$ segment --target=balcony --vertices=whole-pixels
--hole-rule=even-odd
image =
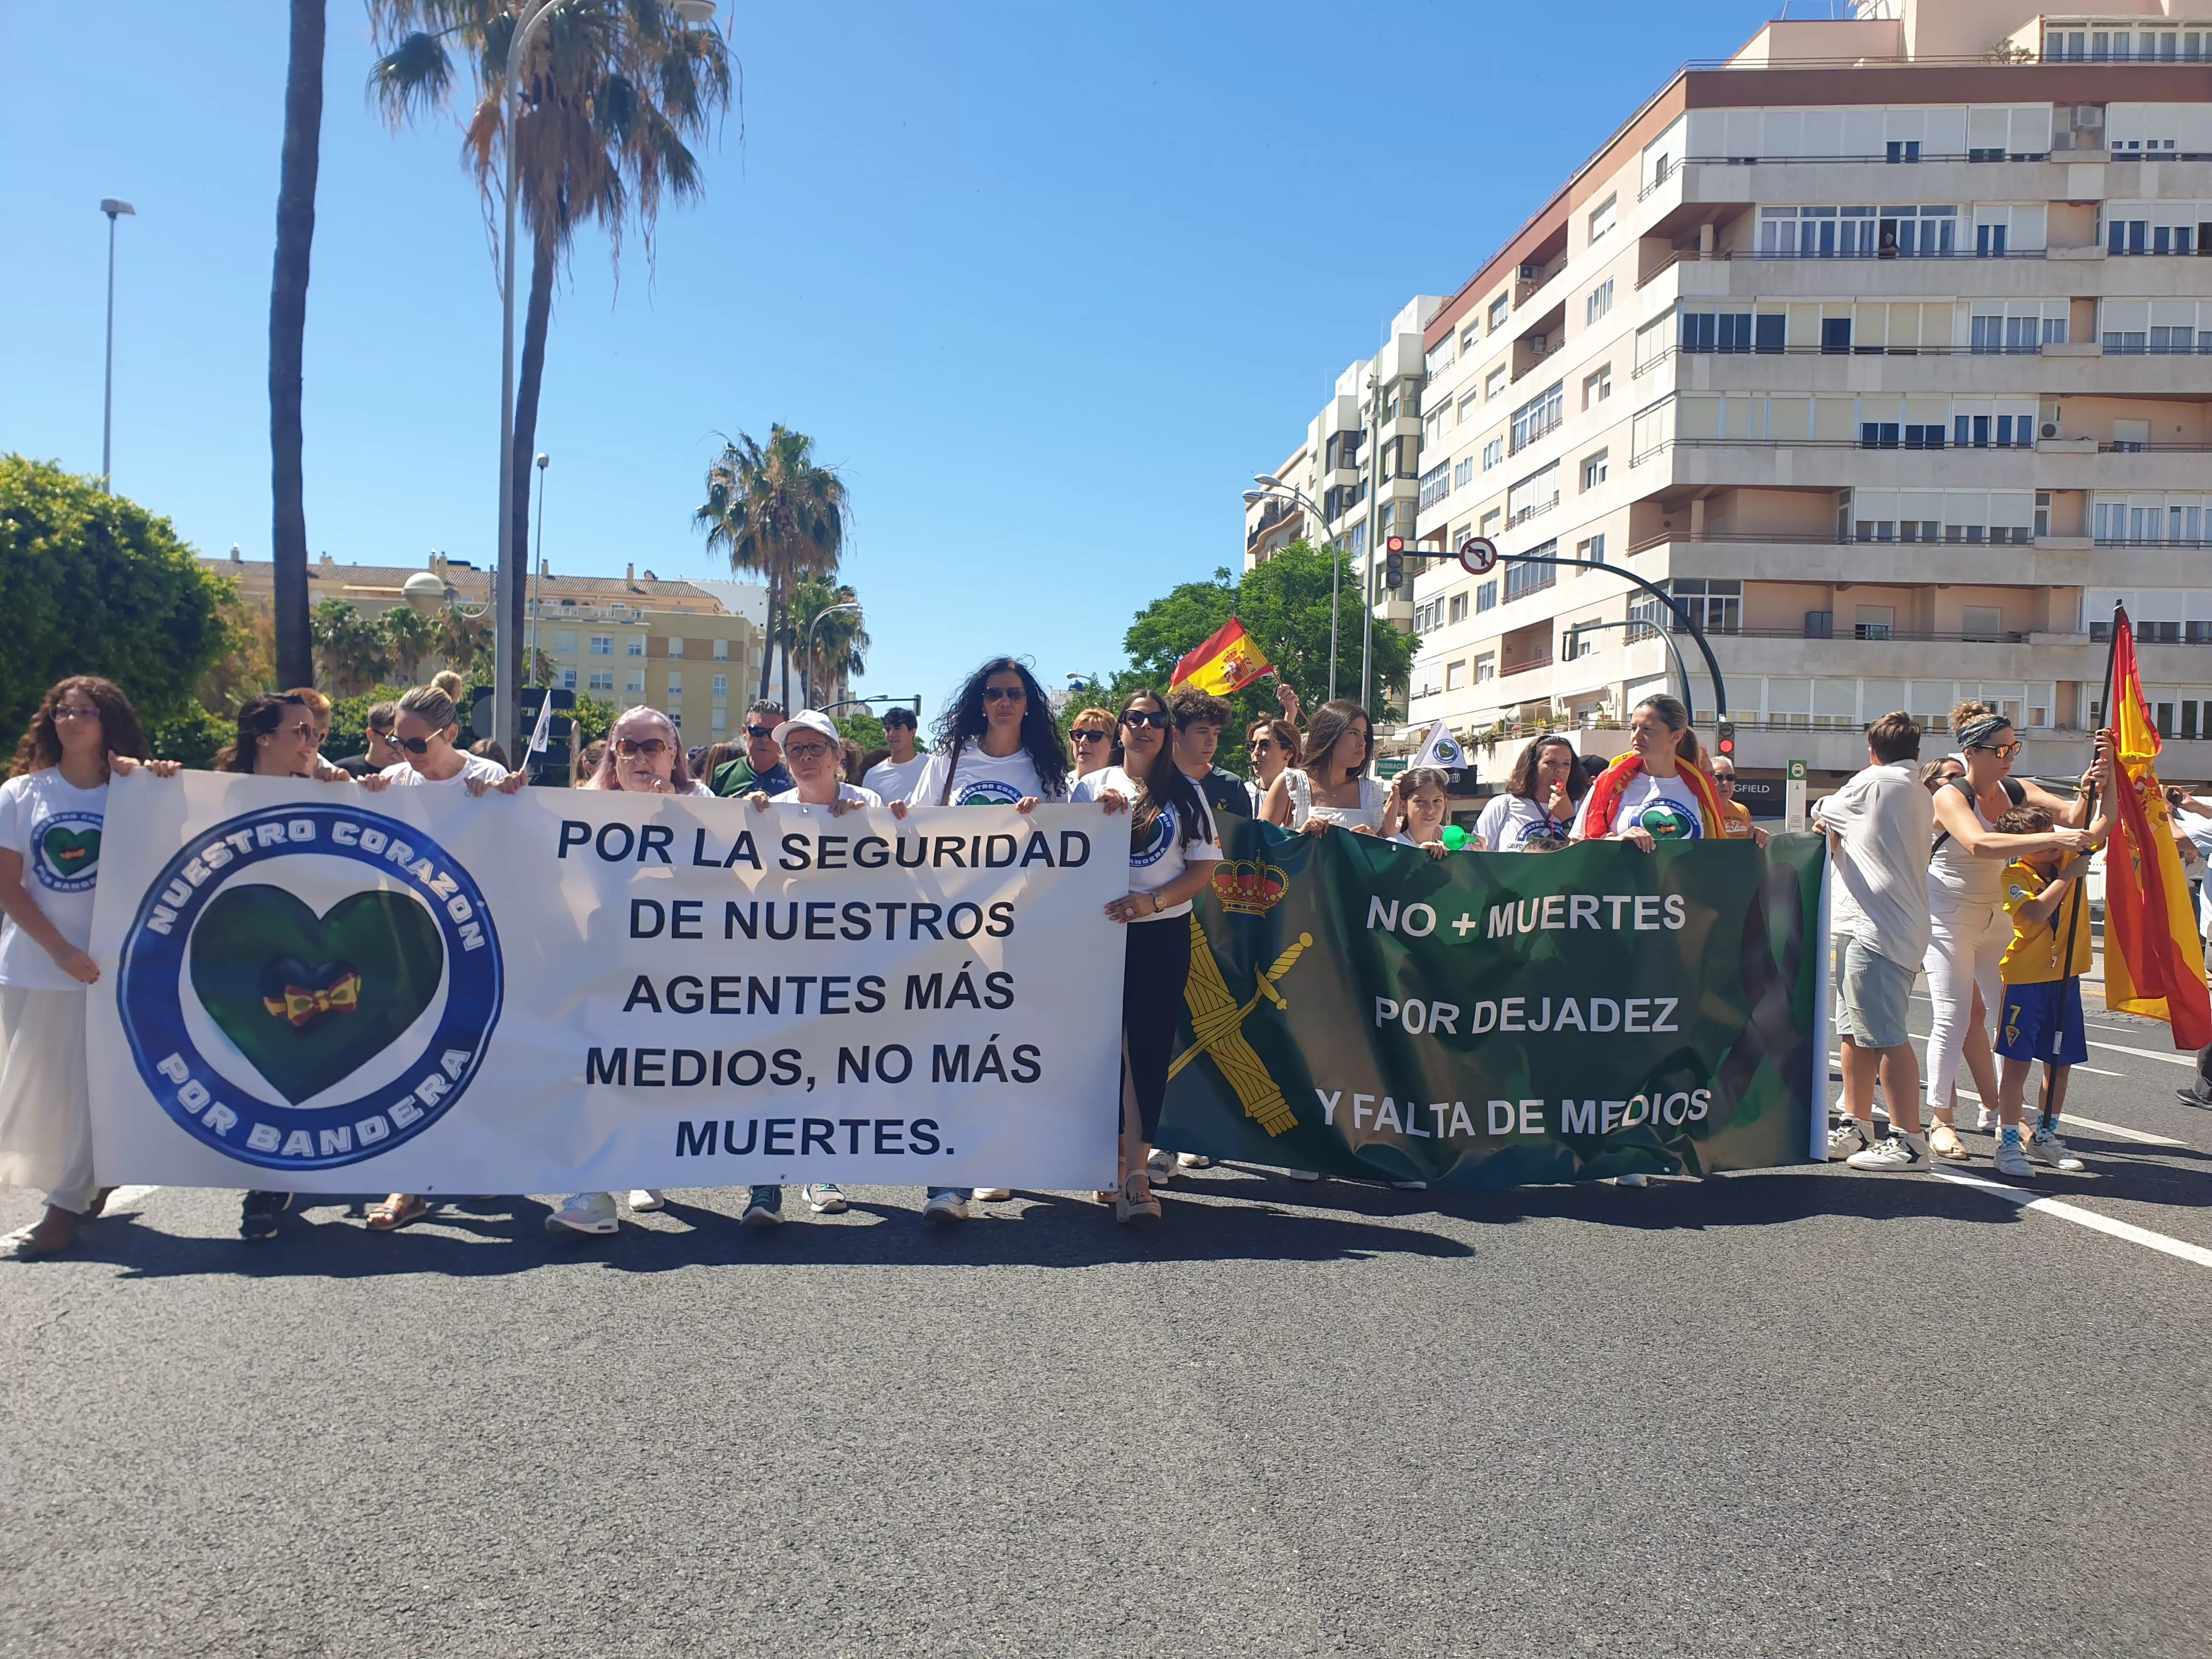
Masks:
[[[1517,659],[1501,663],[1498,672],[1500,678],[1510,677],[1552,665],[1553,659],[1551,651],[1547,648],[1541,654],[1526,659]]]

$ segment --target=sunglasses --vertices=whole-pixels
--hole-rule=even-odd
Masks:
[[[1258,752],[1270,750],[1275,746],[1273,740],[1268,738],[1261,738],[1250,740],[1249,746],[1253,752]]]
[[[1082,744],[1109,741],[1110,733],[1095,729],[1085,728],[1077,730],[1070,733],[1073,741]]]
[[[747,725],[744,729],[748,738],[762,741],[773,741],[775,727],[768,726]]]
[[[639,739],[624,738],[615,740],[615,747],[617,756],[627,758],[641,756],[650,757],[658,756],[666,750],[669,745],[665,739],[655,738]]]
[[[395,736],[389,739],[394,745],[413,755],[420,756],[427,753],[431,745],[431,740],[428,738],[414,738]],[[295,729],[303,732],[310,729],[303,726]]]
[[[2000,758],[2009,759],[2015,757],[2021,752],[2024,746],[2021,742],[2016,740],[2004,744],[1979,744],[1974,746],[1976,750],[1993,754]]]
[[[1165,729],[1171,722],[1171,715],[1166,711],[1139,711],[1133,709],[1125,712],[1121,717],[1122,724],[1135,729],[1149,726],[1156,729]]]
[[[98,708],[90,707],[80,708],[64,706],[54,708],[52,718],[58,722],[81,720],[98,720],[100,716]]]
[[[1025,702],[1026,699],[1025,690],[1020,687],[1006,688],[986,686],[981,693],[983,702],[988,704],[1001,702]]]
[[[805,762],[818,759],[830,752],[827,744],[817,743],[794,743],[785,745],[785,754],[792,759]]]

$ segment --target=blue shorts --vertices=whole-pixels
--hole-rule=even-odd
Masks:
[[[2039,1060],[2060,1066],[2087,1063],[2087,1045],[2079,978],[2070,976],[2061,981],[2002,986],[2002,1018],[1996,1054],[2005,1058],[2024,1062]]]

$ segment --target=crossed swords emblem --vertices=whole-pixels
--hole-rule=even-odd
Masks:
[[[1273,1138],[1296,1127],[1295,1114],[1266,1066],[1243,1033],[1243,1022],[1263,998],[1287,1012],[1287,1001],[1276,987],[1314,940],[1304,932],[1258,975],[1253,996],[1240,1006],[1226,985],[1194,910],[1188,918],[1192,936],[1192,965],[1185,992],[1197,1041],[1174,1059],[1168,1072],[1170,1079],[1202,1054],[1210,1056],[1240,1101],[1245,1113]]]

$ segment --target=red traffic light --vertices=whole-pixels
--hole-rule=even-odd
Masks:
[[[1393,536],[1386,539],[1386,551],[1392,553],[1402,553],[1405,545],[1404,538]]]

